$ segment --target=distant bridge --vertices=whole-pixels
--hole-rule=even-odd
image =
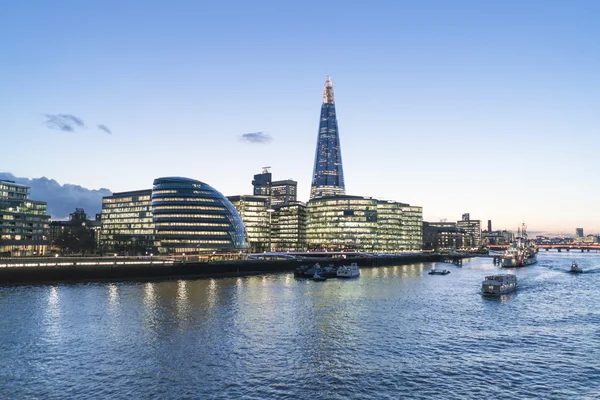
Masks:
[[[540,244],[536,246],[539,250],[543,249],[547,251],[554,249],[558,250],[559,252],[563,250],[569,251],[570,250],[582,250],[580,251],[600,250],[600,244],[575,244]],[[510,245],[488,245],[488,250],[503,250],[507,249]]]

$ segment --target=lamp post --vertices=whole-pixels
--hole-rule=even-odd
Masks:
[[[272,215],[275,210],[271,208],[270,208],[266,210],[269,214],[269,237],[268,246],[269,252],[272,252]]]

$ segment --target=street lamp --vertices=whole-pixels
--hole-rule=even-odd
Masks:
[[[269,214],[269,242],[268,244],[269,252],[272,252],[272,215],[275,210],[271,208],[270,208],[266,210]]]

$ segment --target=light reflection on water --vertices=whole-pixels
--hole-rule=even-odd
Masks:
[[[438,262],[435,268],[451,270],[447,276],[430,276],[431,263],[362,269],[360,279],[331,279],[321,282],[295,278],[289,273],[234,278],[0,288],[0,340],[0,397],[37,398],[92,397],[225,398],[399,398],[410,392],[410,398],[486,398],[491,390],[496,398],[593,398],[598,394],[600,371],[600,295],[600,257],[596,254],[541,254],[536,266],[502,271],[518,275],[519,291],[498,297],[481,296],[480,285],[485,276],[499,271],[490,258],[465,261],[462,267]],[[587,273],[574,276],[565,272],[574,258]],[[564,338],[573,336],[581,339],[575,342]]]

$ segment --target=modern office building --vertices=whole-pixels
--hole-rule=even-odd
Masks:
[[[49,244],[49,216],[46,211],[46,202],[38,201],[29,199],[29,186],[18,184],[13,181],[0,180],[0,256],[22,256],[45,255]]]
[[[281,252],[284,251],[304,251],[307,247],[307,240],[306,236],[307,230],[307,222],[308,218],[306,204],[299,202],[290,202],[273,207],[275,211],[272,214],[272,250]]]
[[[108,254],[113,252],[122,255],[141,255],[157,253],[158,243],[156,237],[151,204],[152,189],[114,193],[110,196],[103,197],[102,202],[100,239],[99,250],[101,254]]]
[[[418,206],[413,206],[406,204],[402,205],[402,243],[400,249],[403,250],[421,250],[423,247],[423,233],[422,229],[423,221],[423,216],[422,207]]]
[[[271,207],[273,208],[280,205],[291,203],[297,201],[297,181],[291,180],[287,180],[273,181],[271,187]]]
[[[224,252],[236,252],[247,248],[244,236],[244,225],[238,213],[230,201],[219,192],[207,184],[193,179],[178,177],[166,177],[154,179],[151,197],[153,219],[160,252],[170,254]]]
[[[254,175],[254,178],[252,182],[253,188],[254,188],[253,193],[256,196],[263,196],[270,197],[271,195],[272,174],[268,170],[272,167],[263,167],[262,173]]]
[[[402,251],[422,249],[422,208],[392,201],[386,201],[365,197],[343,195],[345,196],[329,196],[312,199],[307,204],[308,215],[307,242],[309,250],[346,250],[381,253],[393,253]]]
[[[477,247],[481,245],[481,220],[470,220],[470,213],[463,213],[461,221],[457,221],[457,228],[464,230],[468,234],[472,235],[473,239],[473,247]]]
[[[178,177],[155,178],[153,189],[118,193],[103,198],[101,220],[100,248],[103,253],[113,252],[124,255],[179,254],[187,253],[194,254],[217,252],[235,252],[246,249],[243,224],[239,215],[231,203],[221,194],[209,185],[196,180]]]
[[[323,100],[321,111],[312,182],[310,195],[310,199],[326,196],[339,195],[345,195],[345,187],[338,127],[335,106],[333,87],[331,78],[327,77],[324,89]]]
[[[584,229],[582,228],[576,228],[576,231],[575,238],[583,238],[584,236]]]
[[[307,243],[309,250],[333,250],[337,251],[344,250],[374,252],[377,241],[377,200],[358,196],[342,195],[344,196],[331,196],[312,198],[307,205],[308,214]]]
[[[276,181],[272,181],[272,175],[269,171],[269,167],[263,167],[262,173],[254,175],[252,183],[254,189],[253,192],[255,196],[266,196],[269,200],[270,208],[283,204],[297,201],[297,182],[292,179]]]
[[[269,206],[269,197],[263,196],[237,195],[239,196],[228,196],[227,198],[233,205],[239,214],[245,227],[246,235],[246,239],[250,252],[255,253],[259,252],[270,251],[269,241],[272,241],[273,235],[271,228],[272,216],[272,212]]]

